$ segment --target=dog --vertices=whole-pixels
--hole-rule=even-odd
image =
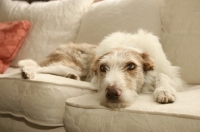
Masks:
[[[115,32],[106,37],[98,46],[87,44],[72,44],[62,45],[59,47],[42,61],[39,66],[34,60],[21,60],[18,64],[21,68],[23,78],[28,79],[33,79],[36,73],[47,73],[59,75],[78,80],[91,81],[98,89],[100,104],[110,108],[123,108],[131,105],[136,99],[140,92],[149,91],[153,91],[154,100],[159,103],[171,103],[175,101],[177,97],[177,91],[181,91],[184,86],[184,83],[180,77],[179,68],[171,65],[170,61],[168,61],[157,36],[143,30],[139,30],[137,33],[133,34],[121,32]]]

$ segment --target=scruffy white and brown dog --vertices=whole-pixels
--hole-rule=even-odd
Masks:
[[[154,90],[154,98],[156,102],[163,103],[170,103],[176,101],[176,91],[181,90],[183,86],[183,82],[179,76],[178,67],[172,66],[170,62],[167,59],[160,43],[157,37],[143,30],[139,30],[136,34],[133,34],[118,32],[111,34],[102,41],[99,46],[84,44],[74,44],[62,45],[51,54],[39,65],[32,60],[23,60],[19,62],[19,65],[22,69],[22,76],[26,79],[31,79],[35,77],[36,73],[48,73],[63,76],[70,78],[90,81],[99,88],[100,99],[100,103],[105,106],[113,108],[119,108],[131,105],[137,96],[141,91],[150,90]]]

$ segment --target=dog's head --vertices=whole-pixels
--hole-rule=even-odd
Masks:
[[[147,71],[153,70],[154,66],[153,60],[150,58],[148,54],[138,52],[132,49],[124,48],[117,48],[119,49],[114,49],[111,51],[97,58],[94,63],[92,68],[95,73],[95,75],[93,79],[93,82],[98,85],[99,89],[100,97],[100,103],[105,106],[115,108],[125,107],[130,105],[135,99],[137,95],[137,93],[140,89],[144,83],[144,78]]]

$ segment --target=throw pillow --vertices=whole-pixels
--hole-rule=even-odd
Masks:
[[[22,44],[30,28],[30,23],[27,21],[19,21],[17,22],[12,22],[0,23],[0,73],[4,73],[7,68],[10,64],[10,63],[14,58]]]

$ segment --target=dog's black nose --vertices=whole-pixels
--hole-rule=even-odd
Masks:
[[[107,88],[106,89],[106,98],[112,102],[116,102],[120,96],[121,94],[121,90],[112,86]]]

